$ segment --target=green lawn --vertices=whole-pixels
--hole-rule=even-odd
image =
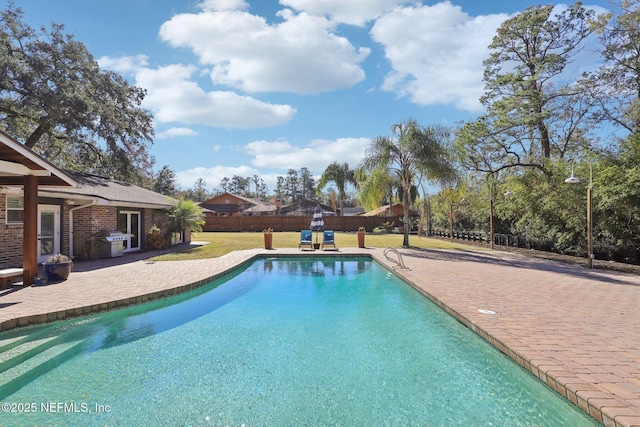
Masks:
[[[179,260],[213,258],[222,256],[232,251],[256,248],[261,248],[264,244],[262,232],[203,232],[193,234],[192,241],[205,241],[210,243],[187,251],[158,256],[153,260]],[[412,247],[438,249],[478,250],[479,248],[441,240],[414,236],[410,236],[409,242]],[[402,248],[403,234],[387,234],[367,233],[364,244],[368,247],[387,247]],[[274,249],[283,248],[297,248],[300,237],[300,232],[273,232],[273,245]],[[338,248],[357,247],[357,236],[355,232],[335,232],[335,241]],[[320,243],[322,239],[321,233],[318,237]],[[316,236],[314,232],[314,242]]]

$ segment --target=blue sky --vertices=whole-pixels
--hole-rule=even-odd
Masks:
[[[317,178],[334,160],[357,166],[370,140],[379,135],[390,136],[390,126],[412,117],[423,125],[439,123],[452,126],[482,113],[478,99],[483,94],[482,62],[488,55],[487,47],[500,24],[508,17],[540,2],[525,0],[461,0],[441,1],[359,0],[126,0],[95,1],[81,0],[20,0],[14,2],[25,11],[24,20],[34,28],[56,22],[86,45],[102,67],[118,71],[132,83],[148,90],[144,106],[154,113],[155,140],[151,151],[158,169],[167,164],[177,175],[179,186],[189,188],[201,177],[210,189],[216,188],[223,177],[260,175],[273,191],[277,175],[285,176],[288,169],[308,168]],[[587,50],[574,66],[577,72],[596,57]],[[586,0],[583,5],[605,9],[608,0]],[[544,1],[562,7],[562,2]],[[4,9],[8,0],[0,0]]]

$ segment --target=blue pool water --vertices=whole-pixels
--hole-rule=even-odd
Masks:
[[[260,259],[242,270],[195,291],[166,300],[83,319],[33,329],[34,338],[56,336],[62,342],[75,345],[30,382],[0,388],[3,404],[36,404],[35,412],[2,414],[2,425],[217,426],[304,426],[329,425],[352,426],[392,425],[449,426],[580,426],[599,425],[396,277],[370,259],[321,259]],[[18,332],[0,335],[5,340]]]

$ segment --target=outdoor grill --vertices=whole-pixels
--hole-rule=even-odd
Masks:
[[[118,257],[123,255],[124,243],[128,236],[129,235],[124,234],[118,230],[102,230],[100,233],[102,239],[104,239],[107,243],[103,256],[112,257]]]

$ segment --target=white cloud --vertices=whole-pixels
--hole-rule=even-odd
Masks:
[[[186,136],[196,136],[199,134],[195,130],[185,127],[173,127],[157,134],[156,137],[158,139],[167,139]]]
[[[197,14],[186,13],[175,15],[160,27],[160,38],[174,47],[185,47],[191,49],[198,57],[201,63],[212,66],[211,77],[214,84],[225,85],[250,93],[279,91],[301,94],[311,94],[348,88],[364,80],[365,74],[360,65],[370,53],[370,48],[355,48],[348,39],[334,33],[334,24],[325,18],[304,13],[295,14],[291,9],[283,9],[277,13],[283,22],[268,24],[264,18],[236,8],[220,10],[220,2],[216,2],[218,9],[208,8]]]
[[[254,141],[245,146],[246,152],[254,158],[250,161],[255,167],[278,168],[283,170],[294,169],[298,170],[303,167],[309,168],[312,172],[320,174],[325,170],[328,165],[336,161],[341,163],[346,162],[354,169],[364,157],[366,147],[372,141],[368,138],[340,138],[336,140],[315,140],[303,147],[294,146],[287,141]]]
[[[315,0],[280,0],[280,4],[291,7],[295,10],[317,15],[328,16],[335,22],[345,23],[358,26],[362,26],[367,22],[377,18],[383,13],[404,4],[419,4],[421,0],[325,0],[321,1]]]
[[[148,93],[144,101],[144,106],[152,110],[156,121],[161,123],[176,122],[187,124],[201,124],[220,127],[242,129],[257,128],[282,124],[291,120],[296,112],[295,108],[288,105],[269,104],[247,96],[243,96],[227,91],[214,91],[206,92],[191,79],[196,67],[175,64],[154,69],[143,68],[138,70],[136,77],[136,84],[147,89]]]
[[[204,10],[214,11],[237,10],[245,10],[250,6],[243,0],[204,0],[199,6]]]
[[[141,54],[137,54],[139,55],[116,57],[118,58],[103,56],[97,60],[99,67],[106,69],[122,74],[129,75],[134,73],[142,67],[148,66],[148,56]]]
[[[297,147],[284,140],[272,141],[261,140],[252,142],[244,146],[244,150],[252,157],[251,166],[227,167],[229,166],[197,167],[176,173],[176,183],[183,188],[191,188],[200,177],[205,181],[208,189],[213,190],[217,188],[224,177],[231,178],[235,175],[245,177],[257,175],[262,179],[271,190],[275,189],[278,176],[285,176],[289,169],[299,170],[303,167],[307,167],[318,179],[328,165],[336,161],[341,162],[347,162],[351,168],[355,168],[363,158],[365,150],[371,140],[367,138],[341,138],[334,140],[313,140],[303,147]],[[268,169],[267,173],[258,169]]]
[[[413,102],[423,105],[439,105],[452,104],[460,109],[470,111],[481,111],[479,99],[484,92],[483,75],[483,61],[490,55],[487,47],[491,42],[497,28],[509,17],[505,14],[500,14],[472,17],[450,2],[446,1],[431,6],[407,7],[395,10],[380,18],[371,29],[372,38],[383,45],[386,58],[390,61],[393,71],[387,76],[382,88],[409,97]]]
[[[205,181],[206,187],[210,190],[217,188],[224,177],[231,178],[235,175],[244,177],[256,175],[263,177],[258,170],[247,166],[231,167],[217,165],[212,167],[198,167],[178,172],[176,172],[176,183],[182,188],[186,189],[193,188],[194,184],[201,178]]]

